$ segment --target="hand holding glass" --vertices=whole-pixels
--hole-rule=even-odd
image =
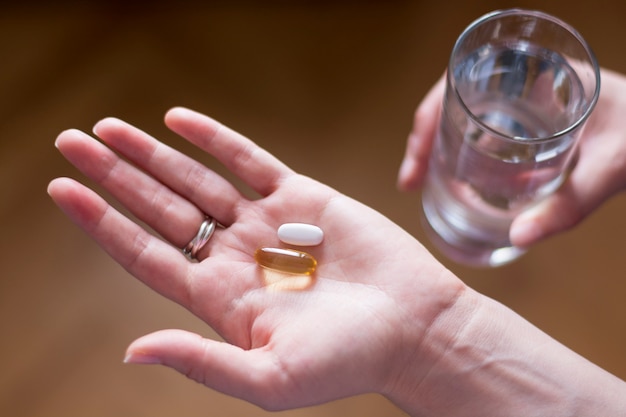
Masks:
[[[563,182],[576,159],[576,144],[583,127],[597,100],[600,88],[600,71],[594,56],[586,42],[573,28],[556,18],[540,12],[512,9],[490,13],[475,21],[461,35],[454,46],[449,63],[442,114],[429,165],[429,170],[422,196],[425,224],[435,244],[445,255],[458,262],[474,266],[497,266],[510,262],[524,253],[525,249],[512,246],[509,237],[510,225],[516,216],[556,190]]]

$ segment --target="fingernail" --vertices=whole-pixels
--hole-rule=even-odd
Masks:
[[[70,132],[74,129],[67,129],[58,134],[56,138],[55,137],[54,145],[58,150],[59,148],[59,144],[61,140],[62,137],[69,132]]]
[[[118,125],[122,125],[123,123],[122,121],[114,117],[106,117],[96,122],[92,128],[92,133],[97,136],[101,136],[100,135],[99,133],[104,125],[113,126]]]
[[[144,364],[149,365],[158,364],[162,364],[162,363],[159,357],[138,353],[133,353],[131,352],[126,355],[122,363],[129,364]]]
[[[101,120],[97,122],[96,122],[92,128],[92,133],[97,136],[99,136],[98,132],[100,128],[100,126],[102,122],[102,120]]]
[[[410,158],[405,158],[402,162],[400,168],[398,178],[398,184],[401,189],[406,188],[406,184],[410,182],[410,178],[414,169],[414,161]]]
[[[523,218],[513,224],[513,226],[510,232],[510,238],[512,243],[516,246],[524,247],[533,244],[541,237],[542,233],[541,229],[533,218]]]

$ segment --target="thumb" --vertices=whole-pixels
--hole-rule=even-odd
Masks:
[[[580,200],[581,196],[576,193],[570,183],[565,183],[561,189],[538,204],[522,213],[513,221],[510,231],[510,238],[512,245],[520,247],[527,247],[550,236],[566,230],[579,223],[586,215],[586,210]]]
[[[279,370],[267,351],[256,349],[247,351],[230,344],[205,338],[193,333],[181,330],[163,330],[139,338],[128,347],[124,362],[134,364],[159,364],[172,368],[191,379],[217,391],[254,403],[263,407],[273,408],[277,404],[282,404],[275,394],[280,391],[280,387],[272,386],[272,381],[285,381],[284,377],[280,378],[275,375]]]

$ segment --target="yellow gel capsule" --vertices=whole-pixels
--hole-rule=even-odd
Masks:
[[[254,257],[258,265],[265,268],[291,274],[310,275],[316,270],[317,262],[313,256],[307,253],[288,249],[272,248],[260,248],[255,253]]]

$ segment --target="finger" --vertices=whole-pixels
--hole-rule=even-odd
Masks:
[[[578,162],[567,180],[557,192],[535,207],[519,215],[513,222],[510,233],[512,243],[519,246],[529,246],[543,239],[574,226],[585,218],[609,198],[626,187],[626,150],[623,130],[620,125],[624,106],[623,96],[620,92],[622,80],[609,71],[603,70],[603,89],[595,109],[586,124],[582,136],[579,141]]]
[[[279,160],[247,138],[206,116],[184,108],[174,108],[166,114],[165,121],[168,127],[194,144],[212,155],[261,195],[266,196],[273,192],[285,177],[293,172]]]
[[[165,238],[176,246],[181,247],[190,241],[204,217],[203,213],[194,205],[148,175],[122,160],[112,151],[101,143],[82,132],[75,130],[68,130],[60,134],[56,142],[56,146],[65,157],[82,172],[102,186],[135,215],[153,228]]]
[[[623,188],[626,178],[626,155],[622,152],[608,150],[604,157],[586,159],[582,158],[565,183],[552,195],[536,206],[520,214],[511,225],[510,238],[513,244],[520,247],[527,247],[553,235],[571,228],[579,223],[611,196]],[[596,160],[613,161],[604,166],[604,170],[597,170]],[[610,169],[612,163],[614,168]]]
[[[398,188],[404,191],[409,191],[417,189],[421,184],[426,174],[431,151],[439,119],[445,86],[445,74],[431,89],[420,104],[415,115],[413,128],[408,139],[405,153],[398,176]]]
[[[129,272],[163,295],[183,305],[189,305],[187,278],[190,274],[189,268],[196,264],[189,263],[179,251],[149,233],[114,209],[103,199],[91,190],[73,180],[65,178],[57,178],[48,185],[48,193],[59,207],[65,212],[68,217],[88,234],[114,259]]]
[[[216,218],[222,225],[230,225],[235,221],[236,205],[242,200],[242,196],[232,184],[202,164],[166,145],[140,130],[118,119],[108,118],[97,123],[94,128],[94,133],[108,145],[115,149],[134,164],[186,199],[194,203],[204,213]],[[190,219],[190,223],[197,227],[198,223],[195,219]]]
[[[578,194],[571,184],[567,184],[559,191],[545,200],[541,203],[518,216],[511,225],[510,234],[510,239],[513,245],[520,247],[527,247],[532,245],[543,239],[572,227],[584,218],[584,213],[582,212],[580,202],[583,197]]]
[[[290,381],[288,375],[284,375],[277,365],[277,361],[268,351],[261,349],[245,350],[233,345],[204,338],[196,334],[180,330],[164,330],[144,336],[131,344],[126,352],[125,363],[144,364],[160,364],[174,369],[186,376],[211,388],[231,396],[243,399],[269,409],[284,408],[289,406],[290,399],[280,394],[287,386]]]

